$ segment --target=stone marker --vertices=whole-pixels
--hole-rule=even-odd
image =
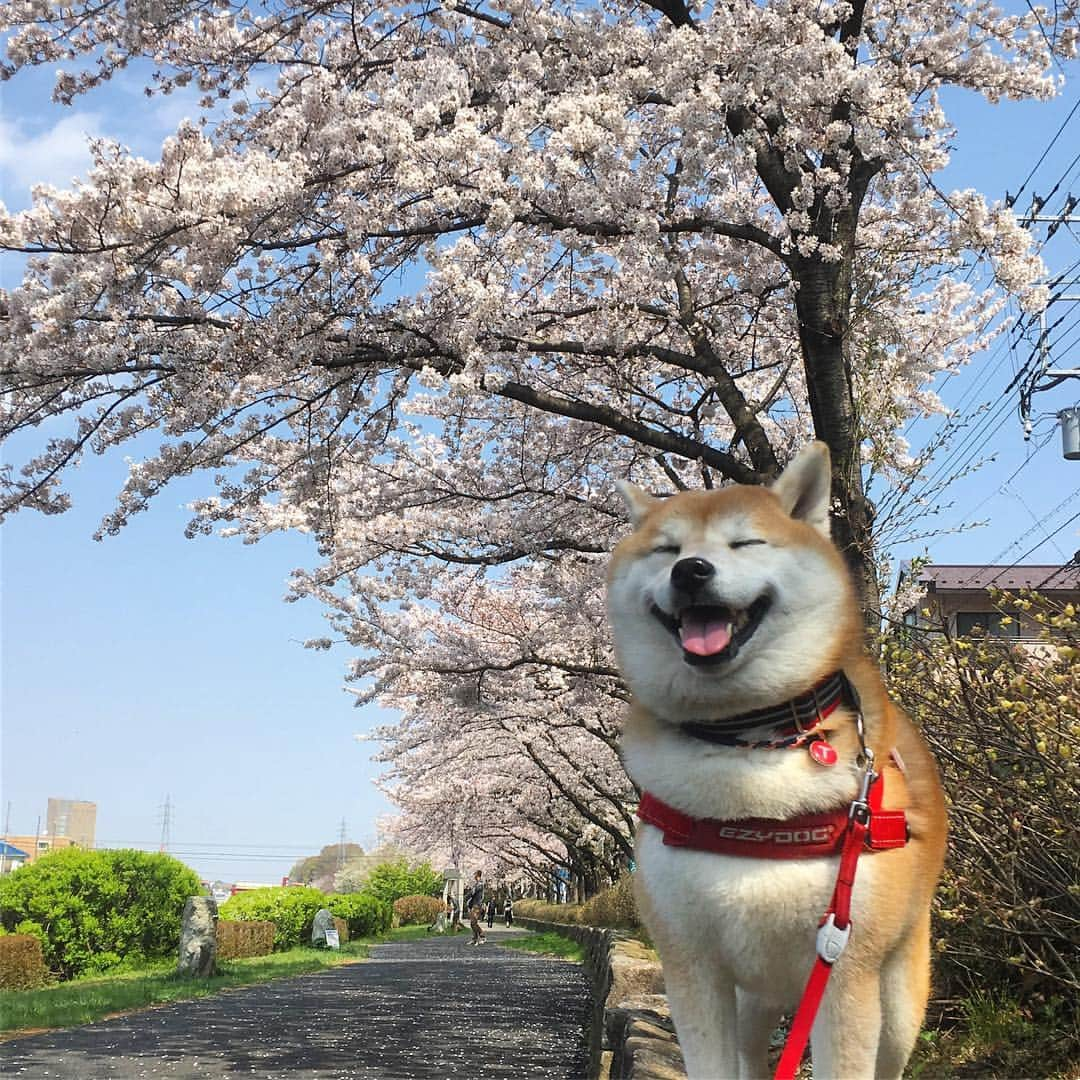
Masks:
[[[205,977],[213,975],[216,967],[216,926],[218,914],[216,901],[210,897],[189,897],[184,908],[179,951],[178,974]]]
[[[326,934],[327,930],[335,930],[333,914],[327,908],[322,908],[315,915],[312,929],[311,940],[312,945],[318,945],[327,946]]]

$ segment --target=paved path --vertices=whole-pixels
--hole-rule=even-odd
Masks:
[[[496,936],[485,946],[470,947],[467,934],[373,947],[370,961],[159,1008],[74,1029],[18,1039],[0,1045],[0,1075],[75,1080],[155,1078],[293,1077],[350,1079],[415,1078],[446,1080],[581,1080],[588,1068],[583,1026],[588,1012],[588,988],[580,966],[499,947]]]

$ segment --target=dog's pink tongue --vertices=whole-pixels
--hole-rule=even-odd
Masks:
[[[681,644],[686,651],[701,656],[709,656],[718,654],[726,648],[732,637],[732,622],[715,618],[708,618],[702,614],[689,610],[683,614],[680,630]]]

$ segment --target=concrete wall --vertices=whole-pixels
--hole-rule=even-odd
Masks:
[[[590,1076],[599,1080],[686,1080],[686,1071],[670,1019],[660,965],[653,953],[629,935],[613,930],[515,917],[515,924],[531,930],[556,932],[581,944],[585,950],[585,968],[591,984],[593,1006],[589,1026]]]

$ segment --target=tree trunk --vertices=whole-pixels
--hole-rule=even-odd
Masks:
[[[796,304],[808,395],[816,435],[830,447],[832,463],[832,532],[850,570],[868,626],[877,627],[880,601],[872,542],[872,507],[866,496],[862,477],[858,422],[849,367],[844,354],[849,327],[851,261],[846,258],[835,264],[801,259],[794,269],[797,281]]]

